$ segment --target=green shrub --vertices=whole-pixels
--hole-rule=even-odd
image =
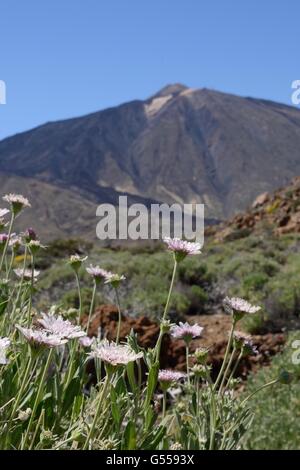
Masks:
[[[251,292],[252,291],[262,290],[264,286],[268,281],[268,277],[266,274],[259,272],[255,273],[252,273],[246,276],[243,280],[243,287],[247,293]]]
[[[261,392],[253,397],[250,404],[254,412],[254,417],[252,425],[247,433],[244,445],[245,449],[266,450],[284,450],[299,449],[300,445],[300,398],[299,365],[293,365],[292,360],[292,354],[296,351],[291,346],[294,340],[300,340],[300,331],[290,335],[288,342],[283,353],[274,357],[270,367],[265,367],[255,374],[250,377],[247,382],[245,393],[250,393],[267,382],[277,377],[281,370],[287,369],[295,374],[295,379],[291,385],[285,385],[277,384]]]
[[[192,285],[189,290],[187,295],[189,302],[189,304],[187,312],[189,314],[200,314],[208,300],[208,295],[204,290],[203,288],[197,285]]]

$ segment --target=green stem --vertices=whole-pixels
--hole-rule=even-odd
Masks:
[[[279,382],[279,379],[275,379],[263,385],[250,394],[250,395],[243,400],[240,406],[244,406],[246,402],[250,399],[257,393],[266,388],[275,384]]]
[[[24,391],[27,381],[29,374],[30,374],[33,360],[32,354],[30,354],[30,357],[25,371],[23,377],[19,391],[14,403],[12,411],[9,420],[6,432],[6,439],[9,437],[9,433],[12,421],[14,418]]]
[[[110,377],[107,373],[106,377],[101,395],[100,395],[97,407],[92,424],[92,425],[89,431],[87,438],[83,447],[83,450],[87,450],[91,439],[93,438],[95,428],[101,409],[104,397],[106,396],[106,392],[108,387],[110,383]]]
[[[46,363],[41,377],[37,393],[32,411],[29,422],[21,449],[23,450],[25,448],[33,422],[35,417],[36,411],[41,399],[41,396],[45,379],[51,360],[53,351],[53,349],[50,349]]]
[[[78,322],[78,326],[79,325],[82,317],[82,298],[80,285],[78,273],[76,272],[75,274],[77,287],[78,291],[79,303]]]
[[[4,259],[5,259],[7,250],[9,243],[12,231],[12,229],[15,218],[14,212],[12,212],[11,214],[10,225],[9,223],[8,237],[5,244],[2,255],[0,265],[0,272],[2,271]]]
[[[238,366],[243,356],[243,349],[242,349],[233,368],[228,380],[228,382],[230,382],[234,376]]]
[[[233,335],[235,327],[235,321],[233,321],[230,333],[228,342],[221,368],[217,377],[216,381],[214,385],[214,389],[215,391],[223,375],[226,365],[228,357],[232,343]]]
[[[220,385],[219,390],[219,395],[221,394],[227,377],[231,367],[232,363],[233,362],[236,351],[236,350],[234,347],[233,350],[231,354],[226,368]]]
[[[28,310],[28,318],[27,327],[29,327],[31,322],[31,318],[32,302],[33,293],[34,279],[34,257],[32,253],[31,258],[31,275],[30,292]]]
[[[163,407],[162,411],[163,417],[164,419],[166,415],[166,408],[167,396],[167,392],[164,388],[163,393]]]
[[[189,362],[189,346],[190,345],[186,344],[186,364],[187,376],[188,384],[190,387],[190,379]]]
[[[216,409],[215,392],[213,384],[211,379],[209,370],[206,364],[203,366],[205,367],[206,375],[207,380],[210,391],[211,397],[210,418],[210,437],[209,450],[213,450],[214,448],[214,442],[216,427],[216,420],[217,416]]]
[[[89,332],[89,328],[92,315],[94,311],[94,308],[95,300],[97,285],[95,280],[94,283],[92,296],[92,300],[91,301],[89,313],[86,329],[86,333],[88,334]]]
[[[174,264],[172,276],[170,285],[166,304],[164,310],[161,322],[163,322],[166,320],[169,309],[169,307],[171,296],[173,289],[176,274],[177,266],[177,262],[175,258],[174,259]],[[155,348],[155,352],[156,360],[159,361],[161,345],[163,334],[162,328],[161,327],[159,336]]]
[[[119,296],[117,288],[115,290],[116,295],[116,299],[118,311],[118,323],[116,339],[116,343],[119,344],[120,334],[122,318],[120,306],[120,303]]]

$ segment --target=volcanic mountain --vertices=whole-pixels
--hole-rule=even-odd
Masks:
[[[300,110],[285,105],[259,99],[245,98],[206,89],[191,89],[179,84],[167,86],[145,101],[137,100],[81,117],[67,120],[47,123],[37,128],[5,139],[0,142],[0,180],[1,194],[8,191],[23,192],[32,200],[33,209],[27,213],[27,222],[33,225],[37,213],[47,239],[62,236],[94,234],[96,222],[95,212],[97,204],[106,202],[116,204],[120,194],[130,195],[130,202],[205,203],[207,218],[224,219],[247,207],[262,192],[270,191],[288,183],[293,176],[300,174]]]

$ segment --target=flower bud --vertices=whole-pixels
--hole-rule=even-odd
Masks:
[[[18,419],[23,422],[27,421],[31,415],[32,411],[31,408],[27,408],[25,411],[21,410],[20,410],[18,415]]]
[[[205,348],[197,348],[194,354],[194,356],[196,360],[197,364],[204,364],[207,362],[209,350]]]
[[[292,382],[293,378],[293,376],[289,371],[285,370],[281,370],[279,374],[278,379],[279,383],[288,385],[289,384]]]
[[[69,260],[69,263],[71,267],[72,267],[76,274],[79,270],[81,268],[82,264],[87,258],[88,257],[80,257],[77,253],[76,255],[72,255]]]

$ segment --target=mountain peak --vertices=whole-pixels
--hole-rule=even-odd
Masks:
[[[168,96],[170,95],[175,96],[182,92],[183,91],[188,90],[188,87],[184,85],[179,83],[174,83],[176,84],[169,84],[164,87],[153,96],[152,98],[163,97]]]

